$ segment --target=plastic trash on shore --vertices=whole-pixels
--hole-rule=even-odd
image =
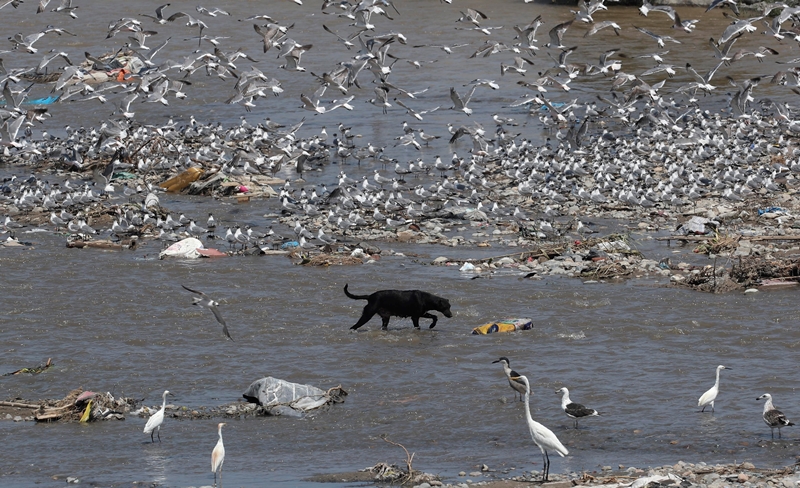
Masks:
[[[689,220],[680,225],[677,229],[684,235],[704,235],[714,231],[719,225],[718,221],[708,219],[708,218],[698,216],[694,216]]]
[[[159,184],[160,187],[164,188],[169,192],[179,192],[186,188],[193,182],[197,180],[204,174],[204,169],[193,167],[186,170],[180,174]]]
[[[532,329],[532,320],[528,318],[511,318],[504,320],[488,323],[473,329],[472,332],[473,335],[483,335],[498,332],[513,332],[519,330],[528,330]]]
[[[199,249],[203,249],[203,245],[201,241],[195,238],[190,237],[177,242],[171,245],[159,254],[159,258],[162,259],[165,257],[173,257],[193,259],[200,257]]]
[[[472,263],[466,262],[459,269],[460,272],[474,272],[476,268]]]
[[[293,383],[284,380],[271,377],[267,377],[254,381],[242,395],[248,402],[257,404],[266,410],[269,415],[278,415],[301,416],[305,412],[321,407],[327,404],[343,402],[347,392],[339,386],[325,390],[309,385]]]

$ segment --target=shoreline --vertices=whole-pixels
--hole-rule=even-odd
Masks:
[[[599,471],[572,473],[565,475],[551,473],[548,482],[542,482],[538,471],[531,471],[515,476],[497,476],[491,468],[485,465],[480,470],[458,473],[459,479],[454,481],[438,479],[435,475],[420,473],[414,482],[402,485],[423,488],[438,486],[449,488],[463,488],[474,486],[489,488],[519,488],[537,486],[548,488],[570,488],[574,486],[618,488],[651,488],[668,486],[685,488],[689,486],[720,488],[727,486],[795,488],[800,480],[796,464],[779,468],[759,468],[748,462],[710,465],[703,462],[693,463],[681,461],[672,465],[643,468],[619,466],[616,471],[610,466],[605,466]],[[309,481],[324,482],[375,482],[377,486],[385,485],[388,481],[376,481],[374,473],[363,471],[320,475],[309,477]],[[395,483],[403,481],[398,478]]]

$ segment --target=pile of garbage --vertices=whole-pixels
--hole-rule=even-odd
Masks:
[[[461,261],[452,260],[445,257],[436,258],[432,264],[436,265],[459,266],[459,271],[475,278],[485,274],[506,271],[526,273],[530,276],[562,275],[583,277],[593,279],[606,279],[623,277],[632,273],[643,265],[643,257],[639,251],[631,247],[628,237],[620,234],[611,234],[607,236],[547,245],[532,249],[494,257]],[[657,263],[650,261],[652,265]]]
[[[30,412],[30,415],[13,417],[17,420],[34,420],[38,422],[51,422],[55,421],[68,422],[88,422],[102,420],[124,420],[126,415],[135,405],[135,400],[122,397],[116,398],[109,392],[101,393],[79,389],[75,389],[59,400],[43,400],[35,402],[22,400],[6,401],[1,401],[0,406],[9,409],[13,409],[17,412],[24,411]],[[11,418],[9,413],[5,418]]]

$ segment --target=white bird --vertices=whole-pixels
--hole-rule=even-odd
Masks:
[[[530,386],[527,377],[521,375],[519,378],[525,385],[524,402],[526,418],[531,435],[534,442],[540,449],[542,453],[544,462],[542,479],[547,482],[548,478],[550,464],[548,450],[552,450],[557,452],[562,457],[569,454],[568,450],[559,440],[552,431],[543,425],[533,420],[531,416],[529,403],[530,391]]]
[[[221,434],[222,427],[226,425],[226,423],[218,423],[218,432],[219,438],[212,452],[211,461],[212,472],[214,473],[215,478],[214,487],[217,483],[217,474],[219,471],[219,480],[222,481],[222,475],[221,473],[225,455],[225,451],[223,443],[222,432]]]
[[[493,361],[493,363],[501,363],[510,386],[515,392],[515,399],[518,392],[520,396],[520,401],[522,401],[522,395],[526,392],[527,388],[520,380],[520,374],[515,371],[516,370],[511,369],[509,359],[505,357],[501,357],[497,360]]]
[[[578,419],[583,417],[596,416],[601,415],[596,410],[588,408],[581,404],[575,403],[570,400],[569,391],[566,387],[562,387],[554,393],[558,394],[562,394],[562,408],[567,416],[574,419],[574,427],[578,429]]]
[[[719,389],[719,385],[720,371],[724,369],[732,369],[728,368],[722,365],[718,365],[716,369],[716,380],[714,386],[712,387],[701,396],[698,401],[698,407],[702,407],[701,413],[703,412],[706,406],[710,404],[713,413],[714,411],[714,402],[718,394]]]
[[[163,399],[161,409],[151,416],[148,420],[143,431],[144,434],[151,433],[151,441],[154,442],[153,435],[154,430],[158,436],[158,438],[160,443],[160,427],[163,422],[166,403],[166,397],[170,392],[166,389],[162,395]]]
[[[472,115],[472,109],[468,108],[467,105],[471,99],[478,85],[473,85],[467,95],[463,98],[457,93],[454,87],[450,87],[450,97],[454,104],[452,108],[453,110],[462,111],[468,115]]]
[[[784,414],[773,406],[771,394],[766,393],[757,398],[758,400],[766,399],[762,416],[763,420],[771,429],[772,438],[774,439],[774,428],[778,427],[779,433],[779,438],[781,438],[781,427],[786,426],[792,426],[796,424],[788,420]]]

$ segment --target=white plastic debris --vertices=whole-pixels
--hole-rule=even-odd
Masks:
[[[616,240],[612,241],[607,241],[599,242],[596,247],[600,250],[606,252],[630,251],[630,247],[624,242],[620,240]]]
[[[159,206],[159,200],[157,196],[153,192],[149,192],[145,198],[144,203],[146,208],[156,207]]]
[[[475,266],[468,262],[463,264],[459,271],[464,272],[472,272],[475,270]]]
[[[201,241],[195,238],[190,237],[177,242],[171,245],[159,254],[159,258],[162,259],[165,257],[173,257],[194,259],[199,257],[198,249],[204,249],[203,245]]]
[[[243,394],[243,397],[252,403],[256,403],[267,410],[271,415],[289,415],[298,416],[305,412],[318,408],[326,404],[341,402],[347,393],[340,387],[333,388],[327,391],[310,385],[298,384],[271,377],[266,377],[253,382]]]
[[[663,485],[668,485],[679,486],[683,480],[683,479],[676,475],[669,472],[667,475],[657,475],[642,477],[632,482],[629,488],[642,488],[653,482]]]
[[[367,258],[368,256],[363,249],[360,248],[356,248],[351,252],[350,256],[353,257],[361,259]]]

